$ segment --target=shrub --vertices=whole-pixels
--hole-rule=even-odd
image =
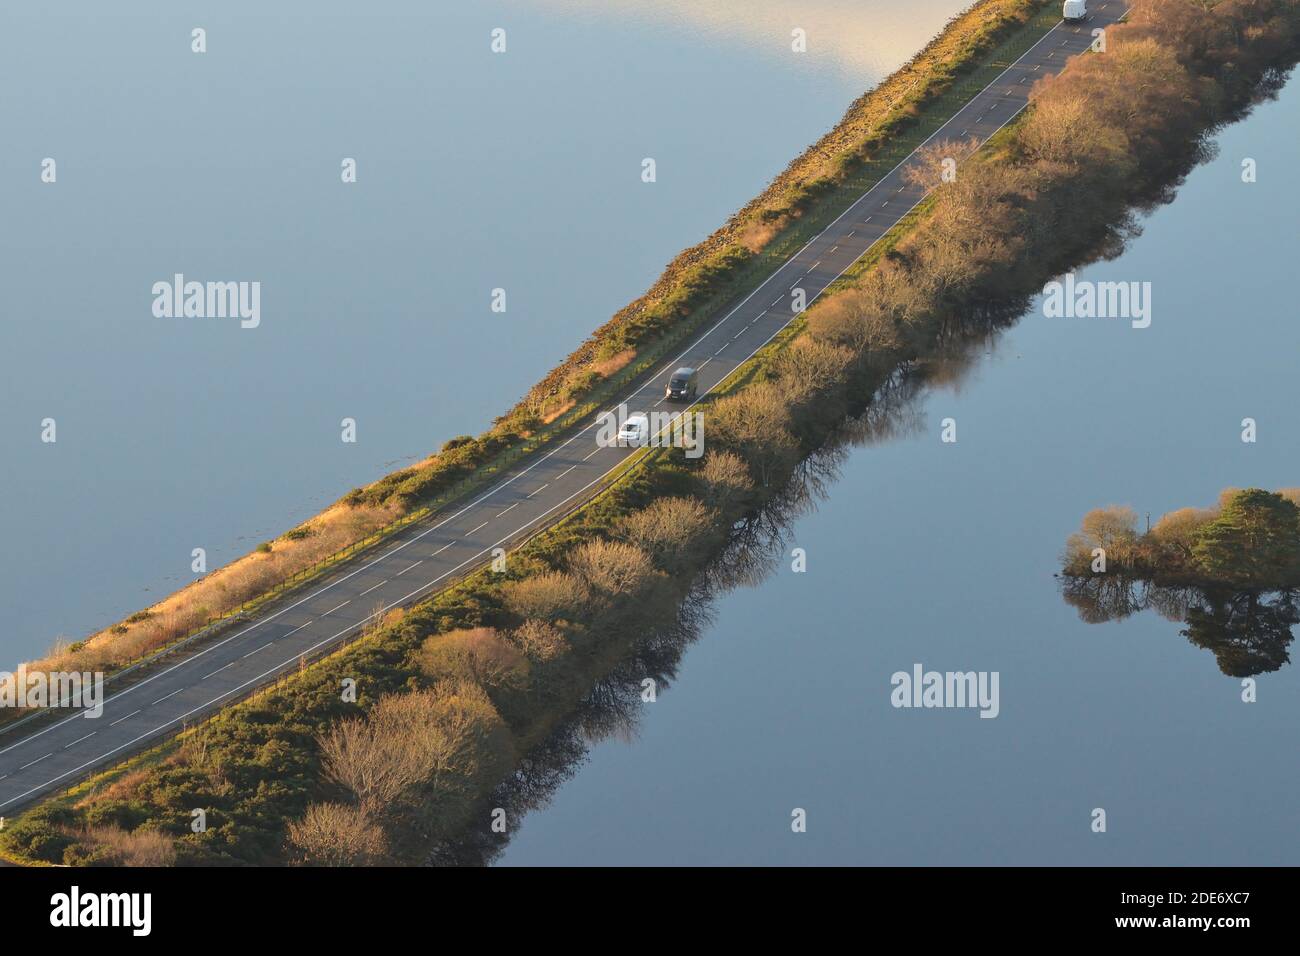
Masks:
[[[287,841],[290,847],[298,852],[298,862],[329,866],[367,866],[382,861],[387,851],[386,839],[382,829],[359,807],[336,803],[317,803],[309,806],[302,819],[289,823]]]
[[[633,545],[621,542],[596,539],[579,546],[570,558],[569,568],[594,589],[608,596],[615,597],[633,594],[643,587],[652,574],[653,568],[650,558],[644,551]]]
[[[626,517],[621,523],[622,531],[630,542],[649,554],[658,566],[670,570],[689,565],[698,560],[704,547],[710,539],[713,524],[718,514],[695,498],[668,497],[652,500],[648,505]]]
[[[574,575],[564,572],[545,572],[505,584],[502,590],[503,600],[508,609],[523,619],[553,620],[574,617],[588,602],[590,595],[586,582]]]

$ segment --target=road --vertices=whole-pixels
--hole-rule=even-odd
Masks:
[[[192,724],[299,665],[299,660],[345,640],[379,612],[416,602],[456,577],[490,559],[494,548],[504,548],[558,518],[616,471],[633,450],[596,443],[598,424],[594,421],[541,458],[522,462],[495,486],[453,514],[435,516],[394,536],[378,557],[368,554],[342,566],[302,597],[280,603],[221,640],[191,652],[151,676],[109,696],[97,719],[78,712],[24,738],[0,734],[0,816],[123,758],[184,724]],[[661,411],[666,375],[681,364],[698,368],[701,397],[767,343],[792,320],[795,290],[802,289],[809,304],[923,198],[923,190],[905,182],[905,167],[915,161],[915,152],[860,198],[711,328],[703,333],[624,402],[632,412]],[[983,143],[1024,109],[1033,81],[1062,69],[1068,57],[1089,48],[1092,28],[1116,22],[1123,13],[1122,0],[1095,4],[1092,21],[1082,26],[1060,23],[932,135],[931,141],[976,139]]]

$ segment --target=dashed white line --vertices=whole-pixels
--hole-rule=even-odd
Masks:
[[[431,557],[439,554],[453,546],[457,542],[451,542],[436,551],[432,553]]]
[[[557,476],[557,480],[563,477],[575,469],[576,465],[571,466],[559,475]]]
[[[261,651],[273,646],[272,643],[268,643],[245,655],[243,655],[244,660],[245,659],[254,655]]]
[[[68,749],[76,744],[96,735],[99,731],[95,731],[69,743],[63,747],[64,750]]]
[[[42,757],[27,764],[19,768],[20,771],[29,768],[53,755],[49,753]]]
[[[466,534],[473,534],[485,527],[489,523],[490,522],[486,521],[470,531]]]
[[[210,677],[234,665],[233,661],[205,675],[201,680],[205,680]]]
[[[325,617],[331,614],[345,606],[351,602],[351,598],[350,600],[345,601],[321,615],[321,617]]]
[[[154,701],[153,704],[156,705],[182,692],[186,688],[181,688],[165,696]]]
[[[364,596],[372,591],[377,589],[387,583],[389,582],[386,579],[373,586],[365,591],[361,592],[361,593],[358,597]]]
[[[129,719],[134,716],[138,715],[142,711],[137,710],[109,724],[110,727],[114,726]]]
[[[511,510],[518,506],[519,502],[515,502],[508,507],[504,509],[498,513],[498,517],[503,516]]]
[[[423,563],[423,559],[415,562],[411,565],[401,571],[397,572],[395,576],[396,577],[400,576],[411,570],[419,565]]]
[[[541,486],[529,494],[527,497],[530,498],[539,493],[546,488],[549,487],[549,483],[548,483]]]

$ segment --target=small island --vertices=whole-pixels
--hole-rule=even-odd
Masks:
[[[1214,508],[1184,508],[1164,515],[1144,532],[1137,531],[1138,516],[1130,507],[1110,506],[1093,510],[1084,517],[1080,530],[1069,537],[1063,556],[1062,595],[1086,623],[1117,621],[1148,609],[1186,626],[1180,633],[1196,646],[1212,652],[1223,675],[1240,678],[1276,671],[1288,663],[1293,627],[1300,623],[1296,591],[1300,584],[1300,490],[1225,489]]]
[[[1185,508],[1167,513],[1144,532],[1137,530],[1138,516],[1131,507],[1109,506],[1092,510],[1083,519],[1080,530],[1069,537],[1062,559],[1064,575],[1074,578],[1113,574],[1165,584],[1260,590],[1276,590],[1300,587],[1300,487],[1272,492],[1257,488],[1223,490],[1216,506],[1209,508]]]

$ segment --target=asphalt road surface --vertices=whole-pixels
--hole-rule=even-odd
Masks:
[[[505,548],[559,517],[616,471],[633,449],[597,444],[598,425],[594,422],[538,460],[523,461],[490,490],[451,515],[439,515],[405,529],[375,554],[358,557],[298,598],[283,601],[223,639],[190,652],[148,678],[110,695],[97,719],[79,712],[23,737],[20,730],[0,734],[0,816],[56,788],[68,786],[97,769],[118,761],[183,724],[192,724],[297,666],[301,656],[310,656],[346,639],[376,613],[424,598],[455,577],[491,559],[493,548]],[[915,153],[858,200],[731,311],[624,401],[631,413],[684,409],[662,402],[666,376],[680,364],[698,368],[701,397],[792,321],[795,292],[801,288],[809,304],[924,197],[922,190],[905,182],[904,167],[914,161]],[[1094,1],[1092,21],[1082,25],[1060,23],[935,133],[931,140],[987,140],[1025,107],[1033,81],[1061,70],[1068,58],[1089,48],[1092,29],[1116,22],[1125,10],[1120,0]]]

